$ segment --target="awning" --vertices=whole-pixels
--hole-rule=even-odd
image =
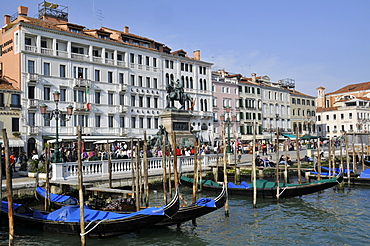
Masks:
[[[282,134],[283,136],[291,139],[296,139],[297,137],[295,135],[291,134]]]
[[[108,143],[112,143],[117,141],[118,140],[99,140],[92,143],[95,144],[106,144],[107,142],[108,141]]]
[[[9,147],[24,147],[24,141],[20,139],[8,139],[9,141]],[[4,143],[2,139],[0,139],[0,143],[4,144],[2,143]]]

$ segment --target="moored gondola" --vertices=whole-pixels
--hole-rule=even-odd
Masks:
[[[308,183],[301,184],[297,184],[279,183],[279,187],[280,191],[279,198],[299,196],[309,194],[327,189],[333,187],[339,183],[343,181],[343,174],[341,174],[336,177],[329,179],[321,180]],[[257,196],[267,198],[277,198],[277,184],[274,182],[270,182],[266,180],[260,179],[257,182]],[[230,182],[228,185],[228,195],[241,195],[249,197],[253,197],[253,185],[249,185],[244,182],[244,185],[236,185]],[[208,180],[202,180],[202,186],[203,190],[221,190],[222,186],[215,182]],[[193,179],[181,176],[181,183],[187,186],[192,187],[193,183]]]
[[[127,214],[122,214],[88,209],[86,206],[84,212],[86,228],[85,230],[88,237],[101,238],[116,236],[137,231],[141,229],[155,224],[176,214],[179,208],[179,196],[177,191],[175,196],[167,205],[160,207],[153,207]],[[14,204],[14,213],[13,213],[15,224],[25,227],[29,227],[42,230],[42,231],[73,235],[80,235],[80,225],[79,220],[80,213],[79,206],[66,206],[50,213],[41,212],[20,204]],[[3,213],[7,213],[7,202],[2,201],[2,209]]]
[[[186,206],[180,207],[178,212],[172,217],[164,220],[156,224],[156,225],[160,226],[179,225],[184,222],[192,220],[212,212],[224,206],[226,201],[226,188],[223,186],[219,195],[214,199],[206,198],[202,198],[198,199],[195,203]]]
[[[65,195],[61,195],[50,193],[49,192],[50,202],[50,207],[53,209],[58,209],[64,206],[78,205],[78,201],[76,198],[69,196]],[[36,191],[35,189],[37,199],[40,201],[44,201],[45,197],[45,189],[44,189],[41,187],[36,187]]]

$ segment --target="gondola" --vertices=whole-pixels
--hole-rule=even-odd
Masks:
[[[162,226],[179,225],[184,222],[192,220],[212,212],[224,206],[226,201],[226,188],[223,186],[219,195],[214,199],[206,198],[202,198],[198,199],[195,203],[186,206],[180,207],[178,212],[172,217],[164,220],[156,224],[156,226]]]
[[[116,212],[120,211],[123,212],[136,211],[135,200],[134,198],[122,198],[120,197],[116,199],[113,199],[111,203],[107,204],[103,199],[95,199],[95,202],[87,201],[87,204],[89,208],[96,210],[111,211]],[[58,209],[64,206],[77,205],[78,201],[77,199],[69,196],[50,193],[50,207],[53,209]],[[42,202],[45,200],[45,190],[41,187],[36,187],[36,191],[35,189],[37,199]]]
[[[333,187],[339,183],[343,182],[343,175],[342,173],[336,177],[329,179],[321,180],[308,183],[301,184],[297,184],[279,183],[279,198],[284,198],[289,197],[300,196],[320,191]],[[256,183],[257,187],[257,196],[265,198],[277,198],[277,185],[275,182],[271,182],[262,179],[258,179]],[[228,184],[228,195],[241,195],[249,197],[253,197],[254,190],[252,185],[242,182],[241,185],[236,185],[230,182]],[[219,184],[210,180],[202,180],[202,190],[219,190],[223,187]],[[181,184],[192,187],[193,183],[193,179],[181,176]]]
[[[108,212],[88,209],[86,206],[84,210],[86,236],[93,238],[102,238],[116,236],[137,231],[145,227],[151,226],[163,220],[176,214],[179,208],[179,196],[177,191],[175,196],[167,205],[160,207],[153,207],[127,214]],[[42,231],[73,235],[80,235],[80,213],[79,206],[66,206],[54,211],[50,213],[41,212],[25,206],[21,204],[14,204],[14,211],[13,215],[15,224],[25,227],[29,227],[42,230]],[[2,210],[4,214],[8,212],[7,202],[2,201]]]
[[[65,195],[61,195],[50,193],[49,192],[50,202],[50,207],[53,209],[58,209],[64,206],[77,205],[78,205],[78,201],[77,199],[70,196]],[[44,201],[45,197],[45,190],[41,187],[36,187],[36,191],[35,189],[37,199],[40,201]]]

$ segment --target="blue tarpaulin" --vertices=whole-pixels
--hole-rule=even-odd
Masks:
[[[54,194],[53,193],[49,193],[50,201],[55,202],[62,203],[69,199],[75,202],[71,205],[77,205],[77,201],[73,198],[70,197],[70,196]],[[41,196],[45,197],[45,190],[43,188],[39,187],[37,187],[36,190]]]
[[[244,189],[250,188],[250,185],[244,181],[243,181],[239,184],[241,185],[237,185],[231,182],[228,183],[228,188],[246,188]]]
[[[360,178],[370,178],[370,169],[365,169],[364,171],[360,173]]]
[[[209,207],[216,207],[215,201],[213,199],[207,198],[201,198],[196,201],[196,205],[200,206]]]

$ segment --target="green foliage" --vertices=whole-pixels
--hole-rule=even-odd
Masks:
[[[41,173],[46,173],[46,165],[44,161],[42,162],[35,160],[31,159],[29,162],[29,172],[34,173],[38,172]],[[35,167],[38,166],[38,168]]]

